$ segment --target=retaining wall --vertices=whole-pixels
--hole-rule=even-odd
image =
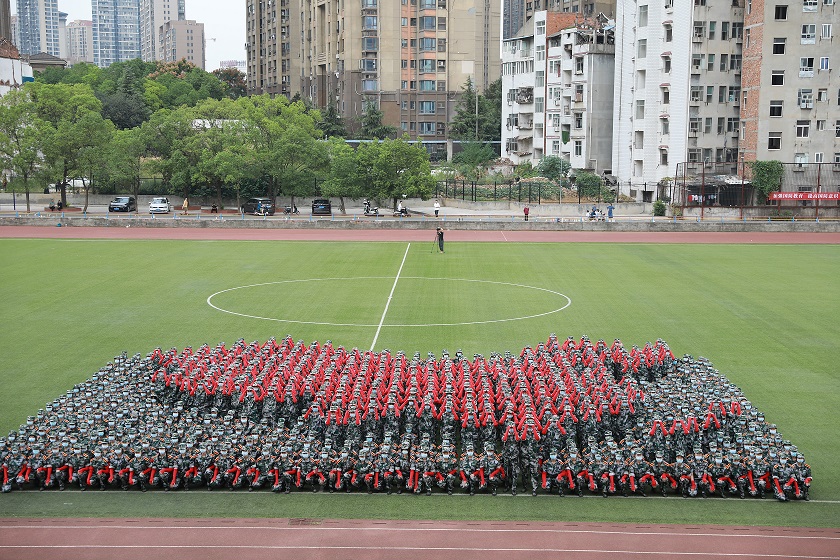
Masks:
[[[393,229],[431,230],[441,224],[448,230],[499,231],[594,231],[619,232],[840,232],[840,221],[798,221],[792,220],[718,221],[676,220],[668,218],[645,220],[606,222],[594,222],[575,220],[562,221],[543,219],[519,220],[457,219],[442,220],[426,219],[354,219],[350,218],[332,219],[268,219],[213,216],[195,216],[153,219],[145,216],[110,218],[91,216],[86,217],[68,213],[63,217],[57,213],[49,213],[38,216],[0,217],[0,226],[23,225],[27,226],[98,227],[123,227],[176,228],[241,228],[266,229]]]

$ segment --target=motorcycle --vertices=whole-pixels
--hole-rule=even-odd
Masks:
[[[298,214],[300,213],[297,207],[296,206],[286,205],[284,208],[284,214],[287,215]]]
[[[370,200],[365,199],[363,208],[365,216],[379,216],[379,208],[371,206]]]

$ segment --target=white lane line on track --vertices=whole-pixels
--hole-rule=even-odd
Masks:
[[[406,250],[389,295],[380,321],[378,326],[371,346],[370,351],[374,351],[375,346],[386,316],[397,284],[399,279],[410,248],[411,243],[408,243]]]
[[[503,238],[506,243],[508,241],[504,232],[501,232]]]
[[[144,549],[148,550],[163,549],[229,549],[284,550],[355,550],[419,552],[430,551],[533,553],[543,552],[566,553],[662,556],[670,557],[685,556],[697,556],[705,558],[728,558],[734,557],[802,559],[809,560],[838,560],[839,556],[783,555],[760,553],[734,553],[701,551],[695,552],[669,551],[641,551],[619,550],[540,548],[489,548],[467,547],[418,547],[352,546],[310,546],[286,545],[124,545],[0,545],[0,549]]]
[[[495,528],[491,529],[419,527],[369,527],[359,526],[345,527],[323,526],[232,526],[228,525],[218,526],[201,525],[197,526],[113,525],[99,525],[94,528],[90,526],[52,525],[10,525],[0,526],[0,530],[33,529],[90,529],[100,533],[103,529],[164,530],[237,530],[326,531],[330,532],[341,531],[354,531],[421,532],[425,534],[432,532],[486,533],[549,533],[553,534],[572,533],[613,535],[678,536],[726,537],[735,538],[798,539],[840,540],[840,536],[780,535],[761,533],[740,533],[736,534],[720,533],[703,533],[660,531],[628,531],[573,529],[526,529]]]

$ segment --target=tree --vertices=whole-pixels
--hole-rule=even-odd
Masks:
[[[340,202],[340,210],[342,214],[346,213],[344,197],[357,198],[361,197],[363,192],[362,181],[358,172],[356,151],[342,139],[337,137],[327,139],[327,146],[329,157],[329,173],[320,186],[322,195],[329,197],[338,197]]]
[[[81,176],[85,195],[84,212],[88,211],[89,191],[101,171],[107,169],[110,151],[115,147],[111,142],[116,128],[111,121],[103,119],[99,113],[89,112],[81,117],[73,126],[73,132],[79,134],[78,151],[76,169]],[[135,188],[135,197],[138,192]]]
[[[103,117],[112,121],[118,129],[128,129],[140,126],[144,122],[149,118],[150,112],[146,103],[146,99],[139,93],[118,91],[112,94],[101,96]]]
[[[472,79],[468,77],[458,101],[455,117],[450,125],[450,137],[466,140],[481,141],[498,141],[501,136],[501,79],[496,80],[489,85],[484,95],[478,94]]]
[[[781,182],[784,172],[784,166],[780,161],[774,160],[768,161],[753,161],[749,163],[752,176],[751,182],[759,195],[764,199],[768,197],[770,193],[780,188]]]
[[[345,138],[347,134],[346,128],[343,120],[339,112],[335,103],[331,101],[328,105],[321,121],[319,124],[320,129],[326,138],[330,138],[334,137]]]
[[[492,147],[488,144],[477,142],[468,142],[463,145],[463,150],[453,156],[453,162],[458,168],[462,175],[472,180],[479,180],[483,175],[488,163],[496,159],[496,154]]]
[[[42,148],[47,164],[47,173],[59,181],[62,203],[66,206],[66,188],[68,179],[83,174],[80,156],[85,148],[94,146],[104,150],[106,145],[91,144],[101,137],[99,131],[103,124],[101,103],[87,84],[54,84],[33,83],[25,89],[30,93],[37,114],[42,120],[49,124],[50,130],[45,136]]]
[[[484,118],[480,124],[480,139],[484,141],[501,141],[501,136],[502,94],[502,81],[499,77],[498,79],[490,83],[484,93],[479,100],[481,114]]]
[[[303,102],[290,102],[284,97],[269,98],[268,94],[240,100],[248,104],[247,116],[249,141],[253,147],[260,177],[266,178],[270,191],[269,196],[274,198],[279,190],[294,197],[313,193],[316,173],[327,168],[328,161],[326,152],[317,140],[321,135],[315,124],[320,118],[318,111],[308,111]]]
[[[40,146],[50,133],[48,124],[38,117],[27,90],[15,90],[0,98],[0,160],[3,168],[9,169],[23,179],[26,200],[27,212],[30,211],[30,198],[29,181],[44,161]]]
[[[456,114],[450,126],[450,136],[456,138],[464,140],[478,141],[481,136],[480,128],[481,118],[479,113],[478,96],[473,84],[472,78],[468,77],[466,82],[461,89],[462,91],[456,107]]]
[[[582,171],[576,174],[575,182],[579,195],[594,198],[600,196],[603,181],[602,177],[594,173]]]
[[[146,139],[142,127],[115,131],[111,143],[106,166],[111,180],[117,184],[130,186],[135,197],[139,195],[140,180],[143,168],[143,158],[147,152]]]
[[[246,75],[235,67],[230,67],[226,68],[218,68],[211,73],[222,82],[224,89],[224,95],[232,99],[236,99],[247,95],[246,79]]]
[[[365,185],[371,196],[380,199],[391,199],[395,210],[398,199],[405,197],[418,197],[424,199],[429,199],[434,191],[435,183],[431,173],[428,153],[422,145],[413,144],[408,141],[408,136],[402,138],[363,145],[360,149],[363,155],[361,170],[371,181]]]
[[[566,160],[557,156],[545,156],[540,162],[537,169],[540,175],[551,180],[560,185],[567,179],[571,170],[571,164]]]
[[[361,129],[359,136],[362,139],[376,139],[381,140],[395,135],[397,131],[395,127],[383,124],[383,118],[384,114],[373,100],[366,100],[364,107],[364,111],[360,119]]]

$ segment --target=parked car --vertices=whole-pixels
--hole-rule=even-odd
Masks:
[[[312,215],[331,215],[331,204],[330,200],[326,199],[314,199],[312,205]]]
[[[162,197],[153,198],[149,205],[149,214],[162,213],[167,213],[171,212],[172,208],[168,198]]]
[[[275,211],[275,205],[271,198],[263,197],[255,197],[247,200],[241,207],[241,212],[245,214],[264,215],[274,215]]]
[[[109,212],[126,212],[137,211],[137,206],[135,198],[131,196],[116,196],[109,204]]]

